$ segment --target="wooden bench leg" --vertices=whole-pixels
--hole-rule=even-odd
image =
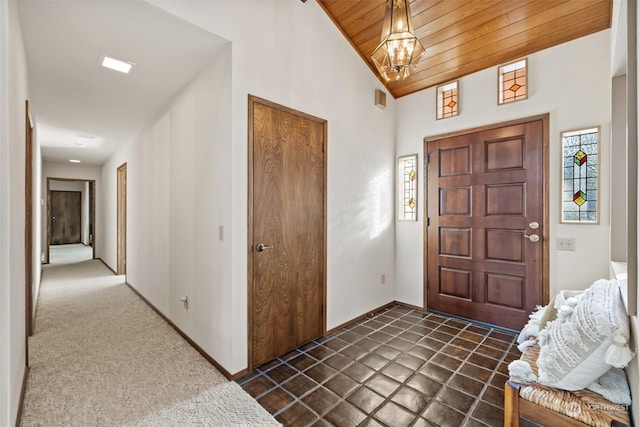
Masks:
[[[519,427],[520,423],[519,398],[519,385],[510,381],[506,381],[504,389],[504,427]]]

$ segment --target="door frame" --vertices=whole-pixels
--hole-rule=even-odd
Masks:
[[[253,291],[254,287],[253,278],[253,255],[254,233],[254,208],[253,204],[254,196],[253,178],[254,125],[253,120],[254,104],[260,104],[310,120],[323,123],[324,133],[323,137],[324,161],[323,174],[324,188],[323,201],[324,209],[323,246],[322,251],[323,259],[321,264],[323,268],[322,281],[322,334],[326,336],[327,330],[327,215],[327,167],[328,163],[327,130],[328,125],[326,120],[307,114],[249,94],[248,99],[248,198],[247,202],[248,210],[247,258],[248,278],[248,325],[247,329],[248,347],[248,368],[250,372],[253,368]]]
[[[29,353],[28,338],[33,335],[34,323],[33,276],[33,216],[33,123],[30,116],[29,101],[25,99],[25,329],[26,333],[25,342],[25,361],[27,367],[29,367]]]
[[[428,153],[428,144],[438,140],[500,128],[515,125],[541,120],[543,128],[542,155],[543,209],[542,244],[542,303],[546,304],[549,300],[549,251],[550,245],[549,236],[549,133],[549,113],[498,123],[432,136],[423,137],[423,153]],[[423,155],[423,177],[424,181],[423,190],[423,274],[423,308],[426,312],[428,308],[428,293],[427,289],[428,281],[428,241],[429,237],[427,220],[428,204],[428,183],[426,178],[428,169],[428,156]]]
[[[118,275],[126,275],[126,260],[127,256],[126,252],[127,236],[127,217],[126,213],[127,209],[127,163],[125,162],[117,168],[117,265],[116,270]]]
[[[89,213],[90,217],[89,221],[94,224],[92,244],[92,259],[96,258],[96,230],[95,223],[96,225],[95,217],[96,189],[95,180],[91,179],[67,178],[47,177],[47,183],[46,188],[47,200],[46,219],[47,225],[45,255],[45,260],[42,264],[48,264],[50,260],[51,230],[51,202],[50,198],[51,188],[50,190],[51,181],[84,182],[90,184],[89,188],[92,193],[92,206]]]

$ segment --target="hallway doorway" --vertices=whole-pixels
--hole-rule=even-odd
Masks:
[[[126,244],[127,216],[126,214],[127,186],[126,182],[127,178],[127,164],[125,163],[117,168],[117,275],[126,275]]]
[[[43,264],[51,263],[51,251],[58,245],[79,243],[87,247],[91,254],[90,260],[95,258],[95,213],[96,189],[95,180],[51,177],[47,177],[47,210],[44,219],[46,230],[46,243],[44,247],[44,255]],[[70,204],[66,202],[66,194],[72,194],[74,202]]]

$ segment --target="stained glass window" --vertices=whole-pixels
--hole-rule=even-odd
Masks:
[[[522,100],[527,98],[528,87],[527,82],[527,60],[524,59],[519,61],[502,66],[498,68],[499,90],[498,88],[499,96],[498,104],[503,104]]]
[[[417,221],[417,184],[418,180],[417,169],[418,157],[415,153],[414,155],[403,156],[398,158],[398,180],[399,184],[398,195],[398,219],[408,221]]]
[[[562,132],[562,154],[563,158],[562,177],[562,222],[577,223],[598,223],[599,167],[599,128],[591,128],[582,130]]]
[[[457,116],[459,111],[458,80],[447,84],[438,86],[436,90],[437,100],[437,111],[436,118],[440,119]]]

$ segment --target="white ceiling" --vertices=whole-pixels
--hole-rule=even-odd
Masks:
[[[72,158],[81,160],[84,164],[101,165],[124,143],[132,139],[155,119],[186,84],[211,63],[222,50],[226,41],[206,31],[185,22],[143,1],[135,0],[86,0],[76,1],[20,0],[18,4],[28,66],[30,107],[37,124],[38,137],[41,142],[43,161],[67,161]],[[100,63],[105,55],[137,63],[128,76],[102,67]]]

